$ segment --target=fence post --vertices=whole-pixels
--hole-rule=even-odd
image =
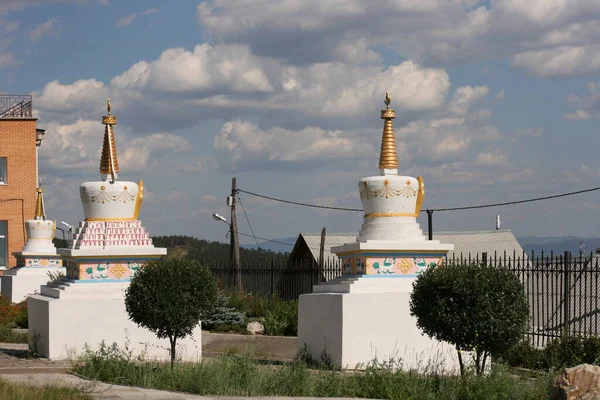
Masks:
[[[270,293],[272,297],[274,293],[274,257],[271,257],[271,261],[270,280]]]
[[[488,261],[487,252],[483,252],[482,255],[482,264],[487,267]]]
[[[563,303],[564,305],[564,324],[565,334],[570,337],[570,275],[571,253],[568,251],[564,251],[564,277],[563,281],[564,285],[563,289],[564,295]]]

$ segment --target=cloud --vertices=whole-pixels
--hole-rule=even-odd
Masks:
[[[103,83],[94,79],[78,80],[70,84],[62,84],[58,81],[54,80],[46,84],[41,92],[35,92],[33,100],[36,107],[43,112],[43,118],[51,120],[56,120],[60,121],[71,120],[78,118],[86,119],[96,117],[105,109],[106,104],[106,100],[110,95],[110,89],[106,87]]]
[[[592,74],[600,71],[600,46],[596,45],[588,46],[573,46],[553,48],[548,50],[538,50],[518,54],[514,56],[512,64],[515,66],[520,67],[537,76],[545,78],[565,77]]]
[[[587,111],[583,110],[577,110],[577,111],[565,114],[563,119],[570,120],[585,120],[590,119],[593,117]]]
[[[424,67],[411,60],[387,67],[374,65],[358,66],[339,62],[294,66],[269,58],[256,56],[246,45],[216,45],[200,44],[190,51],[181,48],[167,49],[155,61],[140,61],[105,84],[94,79],[80,80],[67,85],[53,80],[45,86],[41,93],[36,93],[36,104],[44,115],[52,113],[51,118],[63,121],[70,112],[81,118],[90,118],[102,112],[103,98],[110,96],[121,111],[139,129],[157,128],[161,130],[181,129],[211,118],[230,119],[232,112],[263,114],[262,125],[267,128],[275,126],[297,129],[299,125],[315,123],[327,129],[340,129],[350,126],[371,127],[372,115],[382,109],[385,90],[389,90],[392,97],[392,105],[398,112],[398,119],[407,119],[412,115],[437,109],[445,104],[451,84],[448,74],[442,69]],[[478,92],[472,101],[479,99]]]
[[[132,13],[125,17],[119,19],[116,24],[117,27],[123,27],[129,25],[136,19],[138,14],[136,13]]]
[[[586,96],[569,95],[567,99],[570,107],[577,108],[575,111],[568,113],[562,117],[566,120],[583,120],[600,118],[600,82],[591,82],[587,84],[588,95]]]
[[[13,53],[9,52],[0,52],[0,68],[16,65],[18,63]]]
[[[486,152],[478,154],[476,159],[474,163],[475,166],[494,167],[505,166],[510,165],[508,159],[508,155],[498,151],[495,152]]]
[[[488,87],[482,86],[478,86],[474,87],[468,86],[463,86],[456,90],[451,101],[450,108],[454,114],[462,116],[466,115],[473,104],[484,98],[488,95],[489,91]]]
[[[87,172],[92,173],[98,169],[102,144],[103,126],[96,120],[89,120],[79,119],[73,123],[63,124],[53,121],[44,122],[44,127],[48,133],[40,150],[40,160],[45,170],[58,172],[64,174]],[[116,131],[116,142],[121,171],[138,172],[151,167],[155,169],[159,160],[163,168],[167,167],[164,156],[169,154],[187,152],[192,148],[191,144],[183,137],[169,133],[159,133],[133,138],[129,134]]]
[[[365,149],[341,131],[328,131],[314,127],[309,127],[296,132],[278,127],[265,131],[246,121],[234,121],[225,123],[219,134],[214,139],[213,144],[219,164],[223,170],[276,169],[283,164],[292,164],[333,162],[348,155],[361,152]]]
[[[282,4],[276,0],[261,0],[259,5],[245,0],[205,0],[197,6],[197,21],[208,33],[213,42],[238,43],[247,44],[259,55],[272,57],[296,63],[341,61],[351,62],[352,48],[359,49],[356,54],[370,55],[352,62],[373,62],[379,58],[374,49],[384,47],[393,50],[402,57],[421,61],[428,65],[435,65],[511,57],[515,66],[542,77],[548,77],[594,73],[600,70],[595,54],[600,33],[600,9],[596,0],[558,0],[550,3],[546,0],[533,0],[525,3],[520,0],[471,1],[413,0],[380,0],[375,7],[368,0],[344,0],[331,4],[317,0],[289,1]]]
[[[57,18],[54,17],[41,24],[36,27],[36,28],[29,32],[29,37],[31,41],[36,42],[40,40],[46,36],[54,34],[56,30],[56,26],[58,22]]]
[[[138,16],[143,15],[147,15],[159,13],[159,9],[155,8],[151,8],[153,9],[148,9],[144,11],[130,14],[127,16],[119,19],[116,24],[117,27],[122,27],[130,25],[133,21],[137,19]]]

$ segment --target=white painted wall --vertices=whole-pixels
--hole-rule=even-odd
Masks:
[[[61,272],[62,274],[66,274],[64,266],[57,268],[16,268],[5,271],[0,282],[0,288],[2,295],[8,298],[12,303],[18,303],[26,299],[27,296],[40,292],[40,287],[46,284],[50,279],[47,272],[51,271],[55,273]]]
[[[147,330],[139,327],[129,319],[125,309],[124,298],[124,291],[129,283],[107,284],[109,283],[89,284],[80,283],[54,290],[43,286],[42,293],[47,293],[58,290],[64,292],[58,294],[59,298],[41,295],[28,297],[29,331],[36,341],[39,354],[52,360],[71,359],[83,354],[86,343],[94,351],[103,340],[108,346],[115,342],[123,350],[129,341],[129,347],[135,357],[145,352],[147,359],[169,360],[170,345],[168,339],[157,339],[155,335]],[[186,361],[201,361],[202,351],[201,328],[197,326],[192,336],[178,341],[177,356]]]
[[[307,349],[314,359],[319,360],[324,349],[338,367],[353,369],[361,364],[365,365],[376,359],[380,361],[396,360],[403,359],[402,369],[423,369],[430,366],[436,368],[440,372],[459,373],[458,359],[455,348],[447,343],[430,339],[421,333],[416,324],[416,318],[410,316],[409,303],[410,297],[409,284],[412,279],[379,279],[359,278],[358,280],[346,279],[347,285],[343,284],[344,279],[338,279],[338,284],[331,283],[332,290],[328,294],[324,286],[330,285],[319,285],[320,293],[307,294],[299,297],[298,350],[302,349],[306,343]],[[338,289],[340,285],[346,286],[345,293]],[[353,292],[353,288],[360,288],[358,292]]]

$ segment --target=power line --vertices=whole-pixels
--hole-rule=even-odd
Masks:
[[[437,212],[442,211],[452,211],[487,208],[519,204],[539,201],[552,199],[586,193],[600,190],[600,187],[596,187],[587,189],[559,194],[547,196],[528,199],[506,202],[461,207],[441,208],[437,208],[425,210],[421,210],[420,212],[433,211]],[[363,212],[363,209],[324,206],[299,202],[295,201],[286,200],[238,189],[238,191],[246,194],[274,201],[290,204],[308,207],[344,211],[350,211]]]
[[[594,188],[586,189],[577,191],[548,196],[522,200],[506,202],[499,203],[495,203],[484,205],[468,206],[462,207],[446,208],[434,209],[431,211],[445,211],[462,210],[484,208],[494,207],[501,206],[518,204],[545,200],[557,198],[570,196],[579,194],[591,192],[600,190],[600,187],[596,187]]]
[[[260,249],[260,246],[255,235],[251,224],[240,197],[238,195],[238,199],[242,208],[244,215],[251,231],[252,235],[252,237],[254,237],[258,249]]]
[[[290,204],[316,208],[328,209],[344,211],[357,211],[361,212],[364,210],[360,209],[348,208],[343,208],[317,205],[305,203],[293,201],[281,199],[269,196],[259,194],[239,189],[238,188],[238,192],[244,193],[250,195],[274,201]]]

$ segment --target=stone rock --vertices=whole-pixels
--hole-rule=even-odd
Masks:
[[[557,377],[554,383],[552,391],[552,400],[600,400],[600,367],[589,364],[582,364],[571,368],[565,369],[561,375]]]
[[[247,331],[254,335],[257,334],[263,334],[264,332],[264,325],[259,322],[255,321],[253,322],[249,322],[247,325]]]

